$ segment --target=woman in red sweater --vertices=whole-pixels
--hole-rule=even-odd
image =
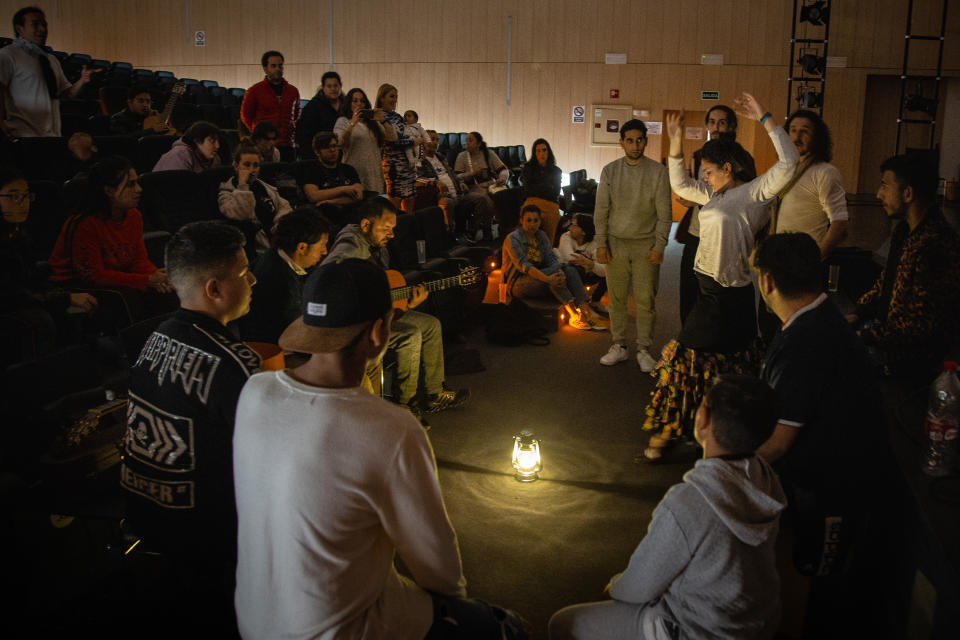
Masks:
[[[98,289],[113,289],[121,292],[130,312],[130,291],[153,291],[164,294],[173,292],[164,269],[159,269],[149,260],[144,242],[142,216],[137,208],[142,190],[135,170],[126,158],[116,156],[104,159],[95,165],[89,174],[87,191],[78,213],[67,220],[61,231],[49,260],[52,271],[51,280],[62,283],[69,288]],[[132,320],[141,314],[134,311],[130,313]]]

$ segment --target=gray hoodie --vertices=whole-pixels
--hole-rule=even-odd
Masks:
[[[786,505],[786,498],[776,475],[768,464],[757,456],[738,460],[702,459],[684,477],[684,481],[670,489],[656,508],[647,533],[634,552],[626,570],[612,579],[611,595],[615,600],[648,606],[644,617],[673,619],[678,625],[683,638],[770,638],[777,629],[780,615],[779,582],[774,559],[774,545],[778,532],[779,515]]]

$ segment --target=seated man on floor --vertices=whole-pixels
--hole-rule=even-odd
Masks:
[[[885,269],[872,288],[859,299],[856,312],[848,320],[864,324],[859,333],[868,345],[875,345],[882,352],[888,372],[898,375],[920,375],[930,380],[940,369],[944,352],[960,332],[960,241],[939,210],[935,200],[939,172],[925,153],[892,156],[881,165],[881,184],[877,194],[887,215],[895,222]]]
[[[428,293],[424,287],[413,287],[407,310],[393,325],[387,351],[396,364],[394,383],[398,390],[395,399],[418,417],[425,413],[433,413],[462,405],[469,398],[469,390],[463,389],[455,391],[444,389],[444,352],[441,323],[436,317],[413,309],[426,300]],[[361,223],[346,225],[337,236],[324,264],[341,261],[348,258],[357,258],[369,261],[383,269],[389,269],[389,253],[386,246],[388,240],[392,238],[398,212],[395,206],[384,198],[372,198],[363,202],[358,211]],[[418,400],[418,382],[422,372],[426,401],[422,405]]]
[[[307,270],[313,267],[326,255],[330,229],[328,223],[314,207],[304,206],[279,219],[272,240],[273,248],[258,258],[252,270],[259,285],[253,291],[249,313],[240,320],[241,335],[245,341],[263,342],[276,345],[283,330],[300,316],[303,284],[307,276]]]
[[[697,412],[693,435],[703,448],[703,457],[684,477],[683,482],[672,487],[655,509],[647,533],[634,552],[625,571],[613,577],[605,591],[613,600],[568,606],[554,614],[549,623],[550,640],[606,638],[772,638],[780,616],[777,573],[774,561],[774,545],[778,532],[780,514],[787,502],[774,470],[754,452],[771,435],[779,413],[775,393],[767,384],[749,376],[727,375],[718,377]]]
[[[319,160],[318,164],[305,170],[303,181],[303,191],[310,202],[320,207],[335,223],[344,224],[351,221],[352,214],[355,210],[354,205],[363,200],[363,188],[358,174],[355,168],[340,161],[340,146],[338,138],[333,132],[324,131],[317,134],[313,140],[313,148]]]
[[[280,347],[312,356],[300,367],[255,375],[241,393],[234,444],[234,472],[239,521],[236,608],[240,634],[245,638],[389,638],[417,640],[424,638],[519,640],[526,637],[521,618],[513,613],[467,597],[456,535],[446,513],[431,446],[419,424],[408,413],[361,389],[360,384],[368,364],[380,358],[387,346],[394,314],[387,278],[381,269],[365,260],[349,259],[322,265],[308,277],[303,294],[302,315],[280,336]],[[393,562],[398,554],[412,577],[400,576]]]

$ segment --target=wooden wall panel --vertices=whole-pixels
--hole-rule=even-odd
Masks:
[[[415,108],[425,126],[443,131],[480,130],[491,144],[530,144],[537,136],[549,139],[564,171],[586,168],[595,177],[604,163],[619,157],[619,149],[590,147],[588,124],[571,124],[571,106],[616,103],[649,109],[654,120],[666,109],[677,108],[699,111],[710,106],[699,99],[701,90],[717,90],[726,104],[741,90],[751,90],[780,120],[785,105],[792,3],[757,0],[487,0],[333,0],[333,67],[343,75],[345,89],[360,85],[373,99],[380,82],[390,82],[400,89],[400,109]],[[321,74],[329,68],[329,0],[169,0],[161,5],[105,0],[52,0],[46,4],[53,47],[202,79],[216,79],[221,85],[246,87],[262,78],[258,57],[274,47],[286,55],[286,75],[306,99],[314,94]],[[835,161],[852,191],[858,184],[868,74],[895,75],[902,63],[907,0],[832,3],[830,55],[847,57],[848,68],[829,70],[825,115],[835,135]],[[944,76],[960,76],[960,3],[953,2],[948,19]],[[916,31],[936,29],[940,0],[916,0]],[[513,17],[511,106],[506,106],[507,17]],[[929,45],[918,45],[913,63],[920,72],[934,64]],[[0,14],[6,22],[23,1],[0,0]],[[724,66],[700,66],[702,53],[724,54]],[[628,65],[604,65],[604,53],[627,53]],[[192,32],[206,29],[208,46],[193,47]],[[649,154],[655,158],[661,141],[650,139]],[[815,29],[805,24],[798,35],[814,36]],[[620,89],[618,100],[608,98],[610,88]]]

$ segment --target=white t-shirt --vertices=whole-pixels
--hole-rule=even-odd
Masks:
[[[446,169],[439,157],[435,155],[431,156],[424,155],[423,161],[428,162],[432,165],[438,177],[437,179],[446,186],[448,194],[455,197],[458,193],[457,188],[452,178]]]
[[[421,426],[409,412],[359,388],[323,389],[301,383],[283,371],[254,375],[245,386],[239,399],[234,437],[234,472],[238,519],[238,559],[235,603],[240,633],[245,638],[307,638],[422,639],[433,620],[432,601],[426,590],[453,596],[465,596],[465,585],[456,537],[445,511],[432,450]],[[393,566],[394,552],[399,554],[417,582],[399,576]]]
[[[572,264],[571,259],[572,255],[579,252],[583,256],[592,260],[594,264],[592,272],[601,277],[606,277],[606,265],[597,262],[596,257],[597,243],[595,238],[587,243],[580,244],[571,237],[569,230],[561,236],[558,246],[555,250],[559,260],[565,264]]]
[[[827,232],[831,223],[848,220],[849,216],[846,205],[846,198],[840,173],[834,166],[828,163],[817,163],[807,169],[782,199],[778,212],[777,233],[790,232],[805,232],[819,242]]]
[[[14,137],[61,137],[61,126],[59,99],[51,99],[39,59],[26,50],[30,45],[19,39],[12,44],[0,49],[0,83],[5,89],[2,97],[6,114],[5,123]],[[72,86],[63,73],[58,59],[51,54],[46,54],[57,82],[57,94],[61,94]]]

